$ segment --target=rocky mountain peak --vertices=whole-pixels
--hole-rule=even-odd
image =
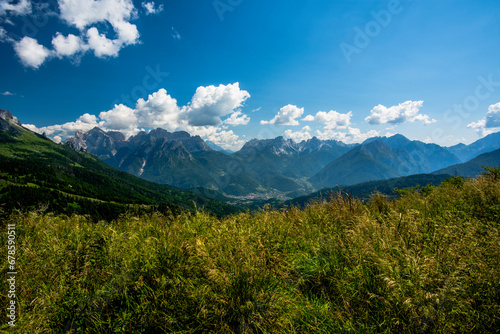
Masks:
[[[21,124],[18,119],[14,116],[13,116],[11,112],[7,110],[0,109],[0,118],[6,121],[13,123],[17,125],[21,125]]]

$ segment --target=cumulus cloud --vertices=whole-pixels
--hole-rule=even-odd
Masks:
[[[482,137],[495,132],[500,131],[500,102],[489,106],[488,111],[485,118],[476,122],[472,122],[466,126],[473,129]]]
[[[85,35],[88,41],[88,48],[93,50],[95,55],[99,57],[109,56],[116,57],[121,49],[125,46],[138,43],[139,37],[139,33],[136,25],[130,23],[129,21],[137,16],[137,12],[131,0],[103,0],[99,1],[77,0],[59,0],[60,16],[68,25],[72,25],[79,29],[83,32],[85,28],[89,27]],[[105,22],[109,23],[117,35],[117,39],[110,39],[104,34],[99,32],[97,28],[91,25]]]
[[[24,65],[34,68],[39,68],[42,63],[49,57],[51,53],[48,49],[41,45],[34,39],[30,37],[23,37],[19,42],[15,42],[14,47],[16,53]]]
[[[129,21],[136,19],[138,14],[132,0],[57,0],[58,13],[50,12],[50,16],[55,15],[68,25],[76,28],[80,31],[78,35],[70,34],[66,36],[57,31],[52,40],[52,50],[50,50],[31,37],[24,37],[18,42],[9,37],[4,28],[0,28],[0,41],[7,41],[13,44],[17,55],[25,66],[37,68],[51,56],[59,58],[70,57],[92,51],[98,58],[109,57],[117,57],[122,48],[139,43],[140,35],[137,26]],[[0,0],[0,15],[7,13],[22,15],[31,13],[32,9],[31,1],[21,0],[15,4],[7,0]],[[159,12],[164,9],[162,5],[155,7],[155,3],[151,2],[144,8],[148,9],[147,14]],[[103,24],[111,26],[114,32],[108,32],[103,30]],[[32,8],[36,10],[45,6],[38,4]]]
[[[296,126],[300,123],[296,120],[304,113],[304,108],[299,108],[294,105],[288,105],[283,107],[282,107],[278,113],[272,120],[268,121],[261,121],[261,124],[272,124],[281,125]]]
[[[120,130],[126,132],[134,131],[137,127],[137,116],[135,110],[126,106],[122,104],[113,106],[115,107],[109,111],[101,112],[98,117],[103,121],[103,126],[108,129],[115,130]]]
[[[420,109],[423,105],[423,101],[406,101],[406,102],[388,108],[382,105],[378,105],[372,109],[369,116],[365,118],[365,121],[373,125],[376,124],[384,124],[388,123],[393,124],[400,124],[406,122],[411,122],[420,121],[427,125],[436,122],[436,120],[432,119],[427,115],[419,114]]]
[[[241,125],[245,125],[249,123],[250,119],[250,117],[244,114],[240,111],[237,111],[233,113],[232,112],[231,116],[224,121],[225,124],[234,125],[232,126]]]
[[[89,48],[93,50],[95,55],[100,58],[107,56],[117,56],[121,48],[121,44],[114,40],[108,39],[104,34],[100,34],[97,28],[93,27],[87,31],[88,44]]]
[[[179,127],[179,123],[180,109],[177,104],[177,100],[169,95],[165,89],[160,89],[159,91],[154,93],[149,96],[147,101],[141,98],[137,102],[135,110],[137,117],[137,126],[142,127],[161,127],[167,130],[172,131]]]
[[[212,133],[208,135],[203,136],[208,140],[225,149],[229,149],[233,151],[239,150],[245,143],[245,141],[239,138],[239,136],[235,134],[232,130],[226,131],[228,130],[222,130],[218,129]]]
[[[9,91],[5,91],[5,92],[0,93],[0,95],[7,96],[11,96],[15,95],[15,94]]]
[[[23,126],[33,131],[41,134],[43,133],[57,141],[56,137],[58,137],[59,141],[73,135],[76,131],[80,130],[84,131],[88,131],[92,129],[97,126],[103,127],[103,123],[98,121],[97,116],[86,113],[78,118],[75,122],[70,122],[60,125],[54,125],[38,128],[32,124],[23,124]]]
[[[306,121],[315,121],[319,123],[324,123],[324,129],[343,129],[347,128],[350,124],[350,120],[352,116],[352,112],[351,111],[346,114],[342,114],[332,110],[328,112],[319,111],[315,116],[309,115],[302,119]]]
[[[322,132],[318,130],[316,132],[317,137],[322,140],[326,140],[333,139],[341,141],[347,143],[358,143],[362,142],[367,139],[372,137],[379,136],[379,131],[371,130],[366,133],[362,133],[360,129],[356,128],[348,127],[347,132],[343,132],[331,130],[326,130]]]
[[[7,13],[11,15],[26,15],[31,13],[32,11],[32,6],[31,1],[27,0],[21,0],[16,3],[13,3],[17,1],[7,0],[0,0],[0,16],[6,15]]]
[[[195,126],[202,126],[207,125],[216,126],[222,123],[221,118],[233,112],[237,108],[241,107],[243,104],[250,96],[248,92],[240,89],[238,82],[233,84],[216,86],[199,87],[188,105],[183,108],[183,115],[190,125]]]
[[[304,126],[300,131],[295,132],[290,129],[285,130],[284,135],[283,133],[284,138],[288,139],[292,139],[294,141],[298,143],[304,140],[312,139],[312,135],[310,134],[311,130],[312,129],[308,126]]]
[[[132,1],[133,0],[102,0],[98,1],[88,0],[58,0],[61,18],[66,21],[69,25],[73,25],[81,30],[90,25],[101,22],[108,22],[116,29],[115,24],[122,22],[127,21],[136,15],[136,10]]]
[[[488,128],[496,128],[500,127],[500,102],[498,103],[490,106],[488,110],[488,112],[486,116],[486,120],[485,127]]]
[[[60,33],[58,33],[53,37],[52,42],[56,56],[60,58],[72,56],[82,51],[86,50],[87,46],[84,43],[80,37],[70,34],[68,36],[64,36]]]
[[[187,131],[193,135],[199,135],[214,142],[224,148],[234,149],[240,147],[244,144],[233,131],[224,129],[219,126],[223,124],[220,118],[229,114],[232,115],[223,122],[231,125],[247,124],[250,118],[237,110],[250,95],[246,91],[239,89],[239,83],[226,85],[199,87],[188,105],[183,107],[179,107],[176,99],[169,95],[165,89],[161,89],[154,93],[149,95],[147,100],[140,98],[134,108],[119,104],[115,105],[111,110],[103,111],[97,116],[89,114],[82,115],[74,122],[70,122],[60,125],[55,125],[39,128],[29,124],[24,125],[32,130],[40,133],[44,132],[54,140],[57,135],[62,140],[74,135],[77,130],[88,131],[97,126],[105,130],[111,130],[123,132],[127,137],[135,134],[144,128],[163,128],[169,131]],[[205,110],[209,114],[202,118]],[[197,122],[192,121],[197,118]]]
[[[151,1],[153,2],[144,2],[142,3],[142,7],[144,8],[146,15],[158,14],[158,13],[162,12],[164,8],[163,5],[164,4],[161,4],[156,7],[155,2]]]

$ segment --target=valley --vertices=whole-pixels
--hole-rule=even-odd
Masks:
[[[95,128],[87,132],[77,132],[76,136],[65,141],[65,145],[88,152],[114,167],[152,182],[168,184],[187,189],[200,187],[213,190],[232,200],[246,202],[275,199],[283,201],[306,195],[325,187],[348,186],[365,182],[430,173],[454,174],[447,167],[464,163],[480,154],[494,151],[500,147],[500,133],[491,134],[469,145],[446,147],[409,139],[401,135],[394,135],[390,137],[373,137],[359,144],[347,144],[334,140],[320,140],[315,137],[298,143],[282,137],[271,139],[251,139],[239,151],[231,153],[224,152],[214,144],[208,145],[200,136],[192,136],[186,132],[169,132],[159,128],[127,138],[119,132],[108,132]],[[475,177],[481,170],[480,166],[472,172],[459,174],[465,177]],[[488,162],[493,165],[498,164],[494,159]]]

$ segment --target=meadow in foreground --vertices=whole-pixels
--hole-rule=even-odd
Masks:
[[[218,219],[202,212],[194,214],[185,213],[174,218],[155,214],[139,217],[126,216],[112,223],[95,223],[82,216],[56,216],[37,213],[15,214],[2,226],[1,243],[6,244],[6,223],[16,224],[18,255],[17,297],[19,314],[17,325],[8,331],[19,333],[162,333],[233,333],[405,333],[496,332],[500,326],[500,179],[498,169],[490,169],[487,175],[471,180],[452,178],[440,186],[401,191],[401,198],[392,202],[375,193],[367,204],[344,195],[333,195],[329,201],[311,204],[304,209],[273,210],[268,208],[255,213],[244,213]],[[1,281],[2,305],[6,305],[7,282]],[[6,312],[1,312],[0,319],[2,325],[7,323]],[[4,261],[2,271],[9,271]]]

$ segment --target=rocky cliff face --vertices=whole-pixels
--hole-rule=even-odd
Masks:
[[[17,125],[21,125],[21,124],[18,119],[14,116],[13,116],[11,112],[7,110],[0,109],[0,118],[6,121],[13,123]]]
[[[18,119],[11,114],[11,112],[6,110],[0,109],[0,132],[3,133],[7,133],[11,135],[19,134],[20,130],[15,127],[21,125]]]

